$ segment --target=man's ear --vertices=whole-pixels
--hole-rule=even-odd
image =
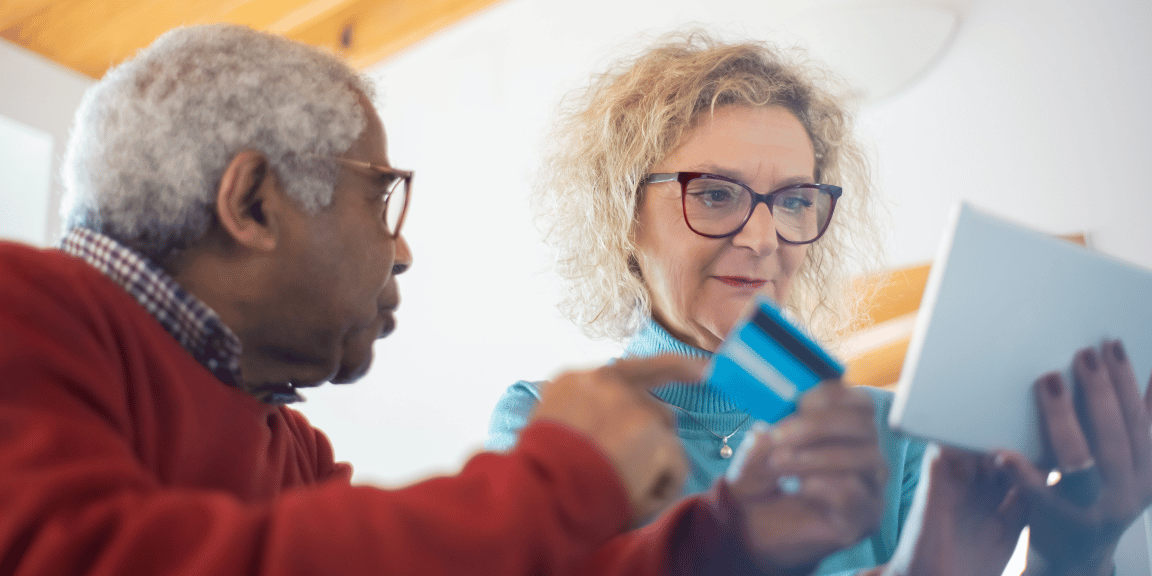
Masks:
[[[267,157],[261,152],[254,150],[244,150],[235,155],[223,173],[216,195],[216,214],[223,232],[235,243],[255,250],[268,251],[275,249],[278,235],[277,208],[284,199],[277,180],[271,170]]]

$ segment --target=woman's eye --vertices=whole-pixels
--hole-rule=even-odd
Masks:
[[[721,207],[733,201],[735,196],[732,190],[721,188],[717,188],[691,192],[690,195],[703,205],[707,207]]]
[[[794,195],[777,198],[774,202],[775,207],[783,209],[792,212],[801,212],[813,207],[813,202],[802,196]]]

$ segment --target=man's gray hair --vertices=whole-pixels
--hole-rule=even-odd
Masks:
[[[113,68],[86,93],[77,112],[62,170],[65,192],[62,211],[67,229],[82,227],[104,233],[165,267],[171,258],[200,239],[212,225],[216,190],[226,166],[239,151],[252,148],[264,153],[290,196],[311,213],[331,203],[336,173],[335,164],[312,156],[344,153],[366,128],[366,116],[357,95],[373,98],[372,83],[335,56],[303,44],[241,26],[221,24],[176,29],[165,34],[133,58]]]

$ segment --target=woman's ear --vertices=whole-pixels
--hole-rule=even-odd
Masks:
[[[275,249],[277,244],[277,208],[284,198],[267,158],[263,153],[255,150],[244,150],[235,155],[223,173],[217,193],[215,211],[222,230],[227,237],[238,244],[254,250],[267,251]]]

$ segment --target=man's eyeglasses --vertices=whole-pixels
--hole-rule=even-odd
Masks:
[[[341,163],[374,172],[375,178],[381,182],[385,190],[383,200],[385,205],[384,212],[384,218],[387,228],[394,239],[398,238],[407,213],[410,198],[411,182],[415,172],[402,170],[379,164],[333,156],[323,156]]]
[[[643,181],[648,184],[676,181],[680,183],[683,212],[686,224],[694,233],[711,238],[722,238],[732,236],[740,232],[750,219],[757,204],[764,202],[772,215],[778,237],[788,244],[808,244],[820,238],[826,230],[838,199],[842,194],[842,188],[834,185],[805,183],[786,186],[766,194],[758,194],[742,182],[723,176],[698,172],[650,173]]]

